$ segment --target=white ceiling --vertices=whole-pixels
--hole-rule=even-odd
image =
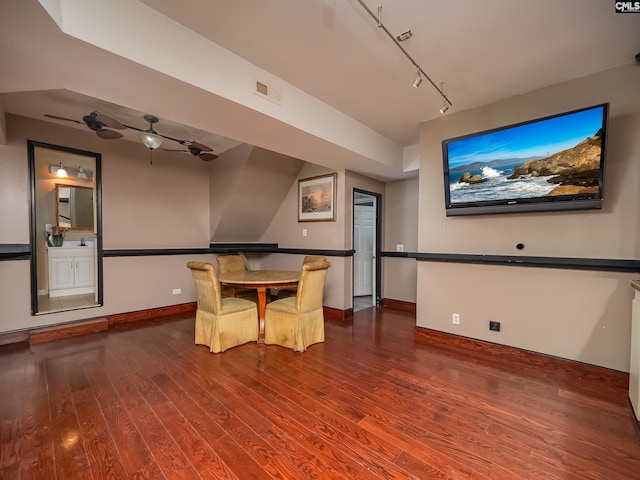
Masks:
[[[440,116],[441,96],[425,79],[417,90],[411,86],[417,70],[356,0],[140,0],[145,4],[202,36],[368,127],[400,148],[418,143],[420,123]],[[613,1],[605,0],[430,0],[364,0],[374,13],[382,6],[380,21],[395,35],[411,29],[413,37],[400,44],[454,103],[447,115],[549,85],[601,71],[633,60],[640,49],[640,14],[615,14]],[[143,65],[144,59],[125,58],[62,33],[36,0],[2,0],[0,7],[0,86],[6,112],[44,119],[44,113],[77,119],[96,109],[130,125],[146,128],[142,115],[149,112],[162,118],[156,129],[163,134],[210,144],[219,153],[240,143],[251,143],[278,151],[284,143],[273,138],[290,134],[279,121],[253,115],[232,102],[222,102],[212,95],[201,97],[202,88]],[[195,57],[194,69],[216,69],[215,58],[204,51],[186,51],[159,29],[146,41],[177,61]],[[367,167],[366,154],[357,151],[352,169],[384,178],[401,178],[403,168]],[[313,150],[305,160],[328,164],[334,152],[314,137]],[[120,19],[113,38],[146,24],[147,18]],[[291,135],[292,150],[280,153],[304,155],[305,148],[294,143],[304,140]],[[207,119],[198,117],[203,97],[214,106]],[[98,19],[88,17],[82,25],[88,33],[99,30]],[[43,4],[65,3],[67,9],[78,0],[42,0]],[[136,0],[110,0],[110,4],[130,5]],[[109,40],[96,33],[96,43]]]

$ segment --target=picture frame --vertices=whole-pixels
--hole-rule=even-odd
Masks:
[[[336,221],[336,191],[337,173],[330,174],[322,175],[298,180],[298,222],[329,221]]]

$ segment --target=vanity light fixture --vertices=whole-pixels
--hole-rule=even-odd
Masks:
[[[67,178],[71,179],[76,178],[81,180],[93,181],[93,173],[91,169],[84,168],[83,166],[78,166],[76,170],[76,168],[65,168],[62,163],[57,165],[51,164],[49,166],[49,173],[58,177],[59,178]]]
[[[381,17],[382,5],[378,6],[377,11],[377,15],[372,12],[363,0],[356,0],[361,6],[377,23],[378,27],[382,29],[402,52],[418,71],[418,77],[414,80],[412,85],[417,88],[422,81],[422,77],[426,78],[429,82],[437,91],[444,100],[444,105],[440,110],[442,114],[447,111],[449,107],[453,105],[441,88],[440,89],[419,65],[400,44],[399,42],[410,37],[410,30],[396,37],[392,34],[382,22]]]
[[[68,176],[67,172],[64,167],[62,163],[60,163],[56,173],[57,177],[62,178],[67,178]]]

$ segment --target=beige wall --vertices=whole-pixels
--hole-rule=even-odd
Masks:
[[[0,145],[0,213],[5,228],[0,229],[0,243],[29,244],[29,199],[27,139],[94,152],[102,153],[103,246],[105,250],[121,249],[206,248],[228,198],[239,178],[260,178],[249,161],[248,172],[239,173],[231,168],[226,179],[219,171],[210,173],[211,164],[191,156],[155,150],[152,155],[152,164],[148,149],[136,142],[102,140],[91,132],[15,116],[8,116],[8,145]],[[113,314],[195,301],[195,295],[186,262],[192,258],[215,263],[215,255],[179,256],[125,257],[106,257],[103,262],[104,307],[34,316],[30,315],[30,261],[1,261],[0,267],[0,332],[20,330]],[[273,242],[289,248],[345,250],[352,248],[351,203],[353,187],[384,193],[384,184],[350,172],[338,171],[336,221],[297,223],[297,179],[333,172],[307,162],[297,177],[289,178],[290,186],[259,242]],[[332,267],[328,276],[325,293],[325,305],[339,309],[351,308],[351,257],[331,257]],[[300,255],[252,255],[250,260],[254,268],[264,267],[299,268],[302,260]],[[172,295],[172,289],[182,289],[181,295]],[[252,218],[239,218],[237,222],[252,222]],[[308,237],[302,237],[302,228],[308,229]],[[243,192],[248,199],[254,195],[250,192]],[[250,241],[254,239],[238,238],[237,241]]]
[[[422,125],[421,136],[419,251],[455,253],[627,259],[638,258],[640,241],[638,186],[640,182],[640,97],[640,68],[633,63],[611,70],[525,94],[479,108],[449,115]],[[626,274],[515,267],[499,267],[418,262],[417,305],[419,326],[447,331],[625,371],[629,369],[629,343],[632,290],[628,282],[634,276]],[[443,139],[588,106],[610,101],[604,209],[595,211],[513,214],[446,218],[444,210],[441,144]],[[503,331],[497,334],[488,330],[488,320],[501,321]],[[452,325],[451,316],[454,312],[463,315],[460,326]],[[515,249],[516,243],[523,243],[526,247],[521,253]]]
[[[278,243],[282,247],[289,248],[312,249],[347,250],[353,248],[352,233],[353,188],[356,188],[380,194],[384,194],[384,183],[347,171],[338,171],[337,175],[336,210],[336,222],[298,222],[297,209],[298,183],[294,182],[281,207],[273,219],[261,241]],[[344,310],[352,307],[352,257],[329,257],[332,266],[327,275],[324,304],[329,307]],[[300,268],[303,256],[277,254],[264,257],[262,265],[268,268]],[[298,179],[308,178],[334,172],[316,165],[307,163],[300,172]],[[302,230],[307,229],[307,237],[303,236]]]
[[[29,244],[29,197],[27,139],[101,153],[103,157],[103,236],[105,249],[184,248],[205,247],[209,246],[209,184],[206,164],[195,157],[159,151],[153,151],[153,166],[149,161],[149,150],[134,142],[101,140],[93,133],[14,116],[8,116],[8,144],[0,146],[0,213],[3,223],[10,227],[0,229],[0,243]],[[30,312],[30,261],[0,261],[0,332],[18,330],[143,309],[193,301],[195,296],[186,263],[190,258],[186,256],[156,256],[104,258],[104,307],[34,316]],[[173,288],[182,288],[182,295],[172,295]],[[215,261],[215,255],[196,257]]]
[[[383,251],[395,251],[398,244],[403,244],[405,252],[416,252],[418,240],[418,214],[419,180],[415,178],[406,180],[387,183],[385,187],[384,206],[383,214],[385,219],[385,240],[383,244]],[[403,258],[388,258],[383,258],[383,289],[385,298],[416,303],[417,265],[415,259]]]

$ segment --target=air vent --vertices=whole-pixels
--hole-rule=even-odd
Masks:
[[[266,99],[271,101],[281,106],[281,96],[279,92],[273,88],[268,86],[262,82],[256,81],[255,88],[255,94]]]

